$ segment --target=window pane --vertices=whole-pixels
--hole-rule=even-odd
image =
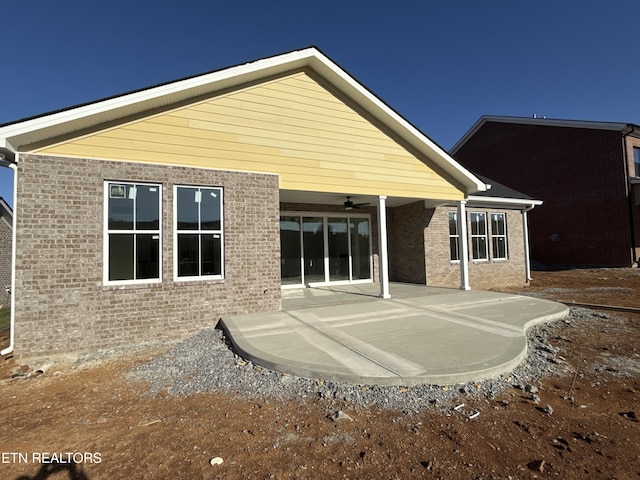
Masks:
[[[177,226],[178,230],[199,230],[198,213],[198,205],[197,198],[198,188],[181,187],[176,189],[177,201]]]
[[[199,271],[198,267],[199,259],[199,235],[195,234],[178,234],[178,276],[199,276]]]
[[[322,217],[303,217],[303,242],[304,248],[303,252],[305,261],[304,268],[304,279],[305,283],[314,282],[325,282],[324,257],[324,222]]]
[[[452,235],[456,235],[458,234],[457,229],[458,229],[457,224],[457,212],[449,212],[449,234]]]
[[[108,229],[113,230],[133,230],[133,216],[134,201],[129,196],[131,185],[127,185],[108,183]]]
[[[221,230],[221,191],[218,189],[211,189],[201,188],[201,208],[200,212],[201,230]]]
[[[486,237],[473,237],[472,240],[473,259],[478,260],[482,260],[487,259],[486,246]]]
[[[471,213],[471,231],[472,235],[485,235],[486,233],[485,214],[481,213]]]
[[[300,217],[280,217],[281,263],[281,280],[283,284],[298,284],[302,283],[301,266],[301,258]]]
[[[459,259],[458,238],[457,236],[454,236],[450,237],[450,257],[451,261],[458,261]]]
[[[329,281],[340,280],[349,280],[349,247],[347,218],[328,218],[327,222],[328,234],[329,268]]]
[[[134,280],[134,234],[111,234],[109,237],[109,273],[108,275],[109,281],[126,280]]]
[[[136,228],[142,230],[159,230],[159,186],[137,185],[135,198],[136,212]]]
[[[499,259],[506,258],[506,242],[504,237],[495,237],[492,239],[493,249],[493,257]]]
[[[159,235],[147,234],[136,235],[136,252],[137,258],[136,279],[142,279],[159,278]]]
[[[222,250],[221,237],[219,234],[201,234],[202,250],[202,268],[201,275],[221,275],[222,271],[221,266],[222,266],[221,255]]]
[[[504,214],[491,214],[492,226],[492,235],[505,235],[505,229]]]
[[[366,218],[350,218],[351,227],[351,244],[352,266],[352,279],[371,279],[370,262],[370,233],[369,220]]]

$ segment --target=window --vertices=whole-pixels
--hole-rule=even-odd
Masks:
[[[106,220],[104,276],[105,283],[131,283],[160,281],[160,240],[161,226],[160,217],[161,185],[119,182],[105,182],[105,216]]]
[[[204,187],[176,186],[174,191],[175,205],[175,240],[174,271],[176,279],[213,278],[223,278],[223,190],[218,187]]]
[[[487,235],[486,214],[484,213],[473,212],[470,214],[471,220],[471,238],[472,256],[473,260],[488,260],[487,243]]]
[[[507,258],[507,246],[506,223],[505,213],[491,213],[491,220],[492,248],[493,259],[506,260]]]
[[[453,211],[448,212],[449,226],[450,253],[450,259],[452,262],[460,260],[459,253],[459,238],[457,218],[458,216],[457,212]]]
[[[640,177],[640,148],[636,147],[633,148],[634,156],[634,173],[636,177]]]

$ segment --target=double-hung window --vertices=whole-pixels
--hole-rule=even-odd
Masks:
[[[223,189],[219,187],[175,186],[174,192],[175,206],[174,216],[175,220],[175,241],[174,270],[176,279],[216,279],[223,278],[224,273],[223,264]]]
[[[453,263],[460,260],[459,251],[459,243],[460,239],[458,229],[458,224],[457,220],[458,214],[454,211],[448,212],[449,230],[450,252],[450,259]]]
[[[634,160],[634,173],[635,177],[640,177],[640,148],[636,147],[633,148]]]
[[[480,212],[471,212],[470,216],[471,218],[471,238],[472,256],[473,260],[488,260],[487,237],[487,230],[486,213]]]
[[[491,226],[492,248],[493,260],[507,260],[507,245],[506,222],[505,213],[491,213]]]
[[[140,283],[160,281],[161,223],[161,184],[150,184],[107,181],[105,185],[105,238],[104,283]]]

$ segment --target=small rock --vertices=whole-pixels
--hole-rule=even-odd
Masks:
[[[541,399],[540,398],[537,394],[533,394],[531,400],[535,403],[537,404],[540,403]]]
[[[630,411],[628,412],[621,412],[620,415],[621,416],[630,420],[638,422],[638,418],[634,411]]]
[[[223,463],[223,459],[220,457],[214,457],[209,461],[210,465],[220,465]]]
[[[537,471],[541,473],[544,473],[545,461],[543,460],[536,460],[527,464],[527,466],[530,470]]]
[[[342,420],[346,420],[353,421],[353,418],[348,415],[342,411],[340,410],[334,413],[330,418],[335,422]]]
[[[552,415],[553,413],[553,407],[552,409],[551,405],[547,405],[543,408],[543,412],[549,414],[547,415]]]
[[[532,394],[537,394],[539,391],[538,387],[535,386],[530,384],[527,384],[525,387],[525,391]]]

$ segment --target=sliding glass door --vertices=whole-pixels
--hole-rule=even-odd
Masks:
[[[371,234],[370,218],[366,216],[351,216],[335,214],[327,215],[318,214],[298,215],[292,213],[283,215],[280,220],[281,240],[281,274],[283,286],[298,286],[339,282],[345,283],[372,280]]]

